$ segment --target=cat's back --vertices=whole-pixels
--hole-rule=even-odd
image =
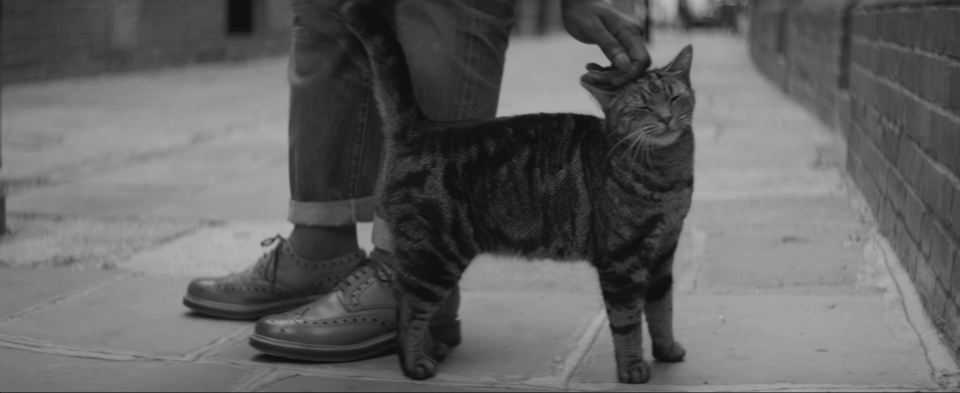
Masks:
[[[576,141],[599,136],[603,130],[603,120],[593,115],[566,113],[535,113],[480,120],[467,120],[448,122],[433,122],[429,121],[419,125],[424,131],[418,140],[411,140],[406,144],[418,148],[431,144],[466,147],[505,145],[516,146],[535,146],[533,145]]]

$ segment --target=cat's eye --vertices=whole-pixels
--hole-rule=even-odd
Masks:
[[[671,104],[675,105],[682,101],[685,98],[682,96],[676,96],[671,99]]]

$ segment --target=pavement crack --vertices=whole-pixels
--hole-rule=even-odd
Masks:
[[[574,348],[564,361],[558,379],[559,385],[566,391],[569,387],[570,381],[596,340],[607,319],[606,310],[602,307],[590,321],[585,331],[576,344]]]
[[[216,339],[216,340],[200,347],[180,357],[183,361],[196,361],[216,354],[235,343],[246,339],[252,332],[255,323],[248,323],[233,331]]]
[[[86,358],[113,361],[177,361],[177,359],[156,356],[144,354],[85,348],[79,348],[64,344],[40,340],[24,337],[0,335],[0,347],[23,350],[39,353],[81,358]]]
[[[241,380],[234,388],[229,390],[233,392],[252,392],[261,391],[268,386],[297,376],[297,374],[281,370],[274,367],[272,368],[266,368],[255,372]]]
[[[59,304],[67,302],[73,299],[81,297],[105,287],[125,280],[131,277],[139,275],[137,273],[126,273],[91,286],[71,293],[63,296],[40,304],[20,312],[8,316],[4,318],[0,319],[0,325],[15,321],[36,313]]]
[[[942,388],[947,388],[950,382],[939,377],[938,372],[945,368],[942,361],[935,361],[932,357],[931,349],[928,341],[941,340],[935,332],[931,337],[927,337],[922,333],[923,329],[936,331],[935,327],[918,328],[918,319],[927,319],[926,324],[932,324],[925,312],[920,299],[914,299],[916,304],[914,308],[909,306],[907,296],[891,265],[891,259],[898,262],[896,255],[884,237],[874,229],[866,247],[874,247],[880,263],[885,269],[889,278],[887,286],[891,286],[890,290],[884,292],[882,296],[888,301],[895,303],[903,312],[905,321],[911,329],[915,336],[929,368],[928,374],[932,381]],[[956,372],[957,364],[952,364],[952,371]],[[919,311],[910,312],[915,308],[919,308]],[[941,349],[943,344],[937,343]],[[915,297],[916,293],[911,295]]]

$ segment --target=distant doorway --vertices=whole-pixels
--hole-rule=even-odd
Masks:
[[[227,5],[227,33],[230,35],[252,35],[254,27],[254,7],[253,0],[228,0]]]

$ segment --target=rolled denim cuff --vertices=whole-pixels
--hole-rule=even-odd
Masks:
[[[373,220],[375,200],[372,196],[362,198],[320,202],[305,202],[290,200],[288,216],[288,220],[295,225],[312,226],[345,226],[354,224],[358,222],[368,222]]]

